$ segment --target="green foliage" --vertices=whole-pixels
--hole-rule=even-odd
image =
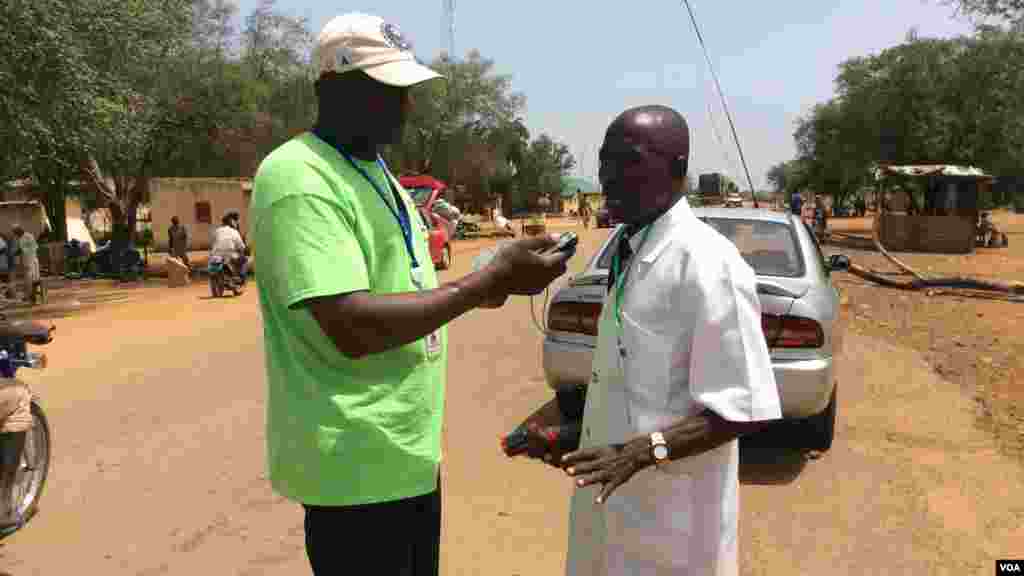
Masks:
[[[872,168],[878,163],[950,163],[976,166],[996,174],[1017,172],[1024,163],[1024,66],[1024,36],[999,28],[980,28],[974,35],[947,39],[922,39],[911,33],[904,43],[872,56],[853,58],[841,64],[836,83],[837,97],[816,107],[799,121],[794,135],[798,151],[797,163],[774,166],[768,177],[774,186],[789,193],[805,186],[817,192],[832,194],[840,206],[872,182]]]
[[[471,194],[472,209],[482,209],[494,195],[504,197],[507,205],[519,207],[536,206],[539,198],[560,190],[562,178],[576,165],[566,146],[543,134],[533,140],[519,115],[525,106],[525,96],[512,90],[511,75],[496,73],[494,62],[481,56],[478,51],[471,51],[463,61],[437,59],[430,65],[447,77],[447,81],[430,82],[413,88],[413,97],[416,104],[405,131],[402,144],[387,152],[388,161],[401,172],[428,173],[451,185],[462,184]]]
[[[84,205],[109,208],[119,234],[133,235],[136,205],[146,200],[152,177],[250,177],[268,152],[315,122],[316,105],[310,61],[312,37],[307,20],[280,12],[272,0],[262,0],[236,30],[237,4],[232,0],[12,0],[0,3],[0,181],[31,176],[41,189],[52,220],[64,222],[60,199],[73,192],[68,183],[79,179],[89,184],[81,191]],[[387,153],[397,170],[428,172],[453,185],[460,184],[473,193],[474,207],[482,207],[494,195],[524,194],[526,204],[535,204],[538,196],[560,189],[560,178],[575,165],[566,147],[545,136],[532,140],[520,117],[526,97],[512,90],[511,75],[496,73],[494,62],[474,51],[458,62],[436,61],[432,64],[453,81],[427,83],[416,88],[417,105],[403,142]]]
[[[1003,20],[1019,28],[1024,22],[1024,0],[946,0],[945,3],[953,5],[962,13],[973,17],[986,18],[995,18]]]

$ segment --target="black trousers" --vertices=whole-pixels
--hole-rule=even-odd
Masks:
[[[314,576],[338,576],[363,573],[384,576],[437,576],[439,572],[439,556],[442,514],[440,483],[438,490],[430,494],[408,499],[374,504],[347,506],[305,506],[305,527],[306,549]]]

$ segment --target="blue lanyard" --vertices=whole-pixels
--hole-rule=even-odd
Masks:
[[[407,252],[411,262],[411,266],[414,271],[420,267],[416,257],[412,237],[412,229],[410,217],[405,203],[400,196],[391,181],[390,173],[379,154],[376,161],[381,168],[387,180],[395,201],[395,206],[392,206],[384,192],[377,183],[347,152],[322,135],[314,129],[313,133],[322,140],[331,144],[368,183],[372,186],[397,222],[401,230]]]

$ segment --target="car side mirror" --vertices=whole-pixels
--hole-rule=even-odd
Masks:
[[[848,257],[844,255],[836,254],[829,257],[829,271],[848,271],[850,267],[850,261]]]

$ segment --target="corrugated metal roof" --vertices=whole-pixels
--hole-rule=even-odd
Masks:
[[[876,180],[891,175],[900,175],[912,177],[935,176],[966,177],[985,179],[994,178],[980,169],[975,167],[954,165],[936,164],[923,164],[919,165],[883,165],[878,167],[875,172]]]

